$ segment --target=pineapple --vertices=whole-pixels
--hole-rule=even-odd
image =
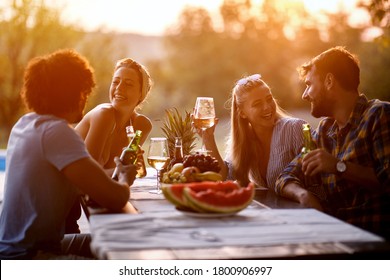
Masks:
[[[169,150],[171,158],[174,156],[175,137],[182,137],[182,142],[183,152],[184,156],[190,154],[195,146],[196,135],[195,131],[192,126],[191,114],[186,111],[184,118],[180,113],[177,108],[165,109],[166,117],[162,126],[162,130],[168,140]]]

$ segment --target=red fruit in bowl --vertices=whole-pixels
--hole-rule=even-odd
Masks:
[[[183,169],[181,173],[187,179],[186,182],[194,182],[196,177],[195,174],[200,172],[199,168],[198,168],[194,166],[190,166]]]

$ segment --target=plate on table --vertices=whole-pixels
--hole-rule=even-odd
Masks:
[[[176,210],[183,214],[184,215],[191,217],[198,218],[216,218],[229,217],[237,214],[240,211],[235,212],[225,213],[204,213],[196,212],[189,210],[184,209],[176,207]]]

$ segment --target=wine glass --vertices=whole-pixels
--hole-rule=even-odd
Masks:
[[[203,130],[202,131],[202,147],[200,151],[201,153],[206,154],[209,152],[205,149],[205,147],[203,139],[203,134],[205,130],[213,126],[215,121],[215,116],[214,99],[211,97],[197,97],[193,116],[193,121],[195,128]]]
[[[149,191],[151,193],[159,194],[161,193],[160,186],[160,181],[161,171],[169,160],[170,158],[167,138],[163,137],[152,137],[151,139],[150,137],[150,142],[147,157],[148,164],[155,169],[156,169],[157,173],[157,188],[158,189]]]

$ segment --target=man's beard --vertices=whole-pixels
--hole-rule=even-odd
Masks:
[[[331,112],[332,101],[328,100],[327,96],[327,92],[324,87],[321,87],[320,91],[319,92],[316,96],[316,98],[311,101],[311,115],[316,118],[326,117],[330,116]]]

